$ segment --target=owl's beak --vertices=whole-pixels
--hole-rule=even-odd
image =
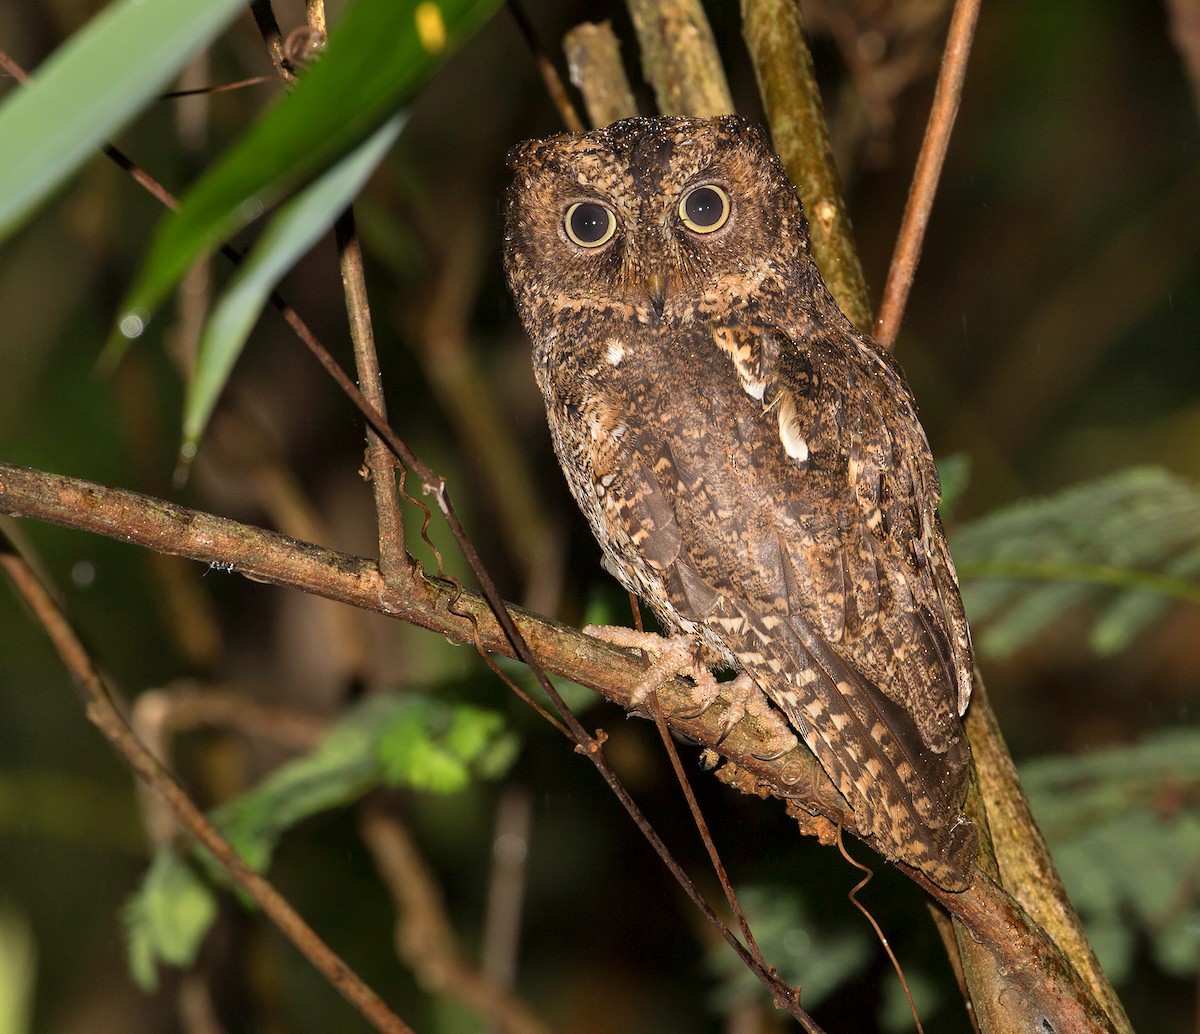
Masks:
[[[661,317],[665,302],[667,291],[667,278],[659,273],[652,273],[647,275],[645,284],[652,308],[656,318]]]

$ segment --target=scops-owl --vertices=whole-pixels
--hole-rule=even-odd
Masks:
[[[631,118],[592,132],[529,141],[509,153],[514,178],[505,203],[505,262],[509,285],[529,336],[557,456],[614,574],[649,605],[666,631],[691,636],[709,659],[746,672],[808,745],[852,808],[856,827],[887,855],[917,868],[946,890],[968,886],[976,852],[977,832],[961,811],[971,761],[961,722],[972,687],[971,645],[955,573],[937,513],[940,483],[910,391],[897,364],[838,310],[811,257],[807,220],[788,177],[761,129],[737,116]]]

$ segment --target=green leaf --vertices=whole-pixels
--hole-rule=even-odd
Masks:
[[[405,697],[379,696],[364,701],[339,721],[313,752],[281,766],[250,791],[212,812],[212,820],[248,864],[265,872],[281,833],[309,816],[353,802],[382,782],[382,772],[376,757],[378,736],[396,710],[407,710]]]
[[[464,789],[474,780],[500,776],[515,755],[516,742],[496,713],[466,705],[454,705],[413,694],[372,696],[344,715],[313,752],[280,767],[253,789],[211,813],[210,818],[248,864],[264,872],[283,832],[316,813],[350,804],[384,782],[405,783],[418,789],[443,791]],[[212,892],[195,865],[200,860],[210,881],[224,881],[223,871],[206,852],[184,859],[167,849],[158,852],[140,888],[125,910],[130,967],[138,984],[153,989],[159,961],[182,967],[190,964],[216,913]]]
[[[963,589],[964,601],[982,653],[1005,657],[1033,640],[1061,615],[1086,603],[1099,612],[1091,636],[1091,646],[1103,655],[1125,648],[1175,601],[1200,602],[1200,486],[1159,468],[1135,468],[1066,490],[1054,496],[1019,503],[959,529],[950,540]]]
[[[454,792],[467,787],[476,761],[488,760],[485,770],[490,774],[499,774],[512,758],[513,740],[503,732],[503,722],[496,714],[464,705],[450,711],[436,701],[422,700],[395,716],[379,737],[378,747],[380,760],[389,783],[409,785],[417,789],[446,793]],[[494,751],[504,760],[500,767],[495,764]]]
[[[184,445],[197,443],[242,348],[271,291],[285,273],[304,255],[355,197],[401,131],[406,117],[398,113],[361,145],[296,196],[276,213],[210,314],[198,347],[196,367],[188,387],[184,412]]]
[[[500,0],[448,0],[398,3],[394,0],[356,0],[332,32],[325,52],[304,74],[295,88],[253,126],[234,148],[188,192],[177,212],[167,217],[159,229],[142,270],[123,306],[119,324],[126,336],[138,336],[152,312],[195,261],[292,191],[335,163],[388,120],[413,95],[433,69],[497,7]],[[110,355],[119,346],[110,340]]]
[[[118,0],[104,9],[39,67],[29,87],[13,90],[0,108],[0,241],[10,235],[38,205],[162,90],[169,80],[245,6],[242,0]]]
[[[162,847],[156,852],[150,868],[139,889],[127,904],[124,914],[131,972],[138,985],[149,993],[157,987],[157,965],[160,960],[178,967],[186,967],[193,962],[200,945],[216,916],[216,902],[212,891],[192,864],[169,847]]]

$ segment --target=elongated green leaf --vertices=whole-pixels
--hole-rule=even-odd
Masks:
[[[365,142],[278,211],[212,311],[199,345],[195,372],[188,387],[184,415],[185,447],[198,441],[237,358],[270,293],[280,278],[305,254],[357,194],[398,135],[405,119],[398,113]]]
[[[13,90],[0,108],[0,241],[13,232],[41,202],[154,97],[194,53],[206,45],[244,6],[243,0],[120,0],[109,5],[42,64],[28,88]]]
[[[500,0],[448,0],[398,3],[394,0],[357,0],[333,31],[327,49],[290,93],[247,132],[238,145],[185,196],[178,212],[165,218],[142,270],[122,309],[119,327],[127,336],[137,336],[149,315],[197,259],[298,186],[333,164],[380,126],[408,100],[432,70],[497,6]]]

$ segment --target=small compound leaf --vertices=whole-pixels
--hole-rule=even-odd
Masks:
[[[131,972],[137,984],[147,991],[153,991],[157,985],[157,967],[160,962],[184,968],[194,960],[200,945],[216,916],[216,903],[212,890],[191,861],[178,855],[168,846],[158,850],[139,889],[126,905],[124,915]]]

